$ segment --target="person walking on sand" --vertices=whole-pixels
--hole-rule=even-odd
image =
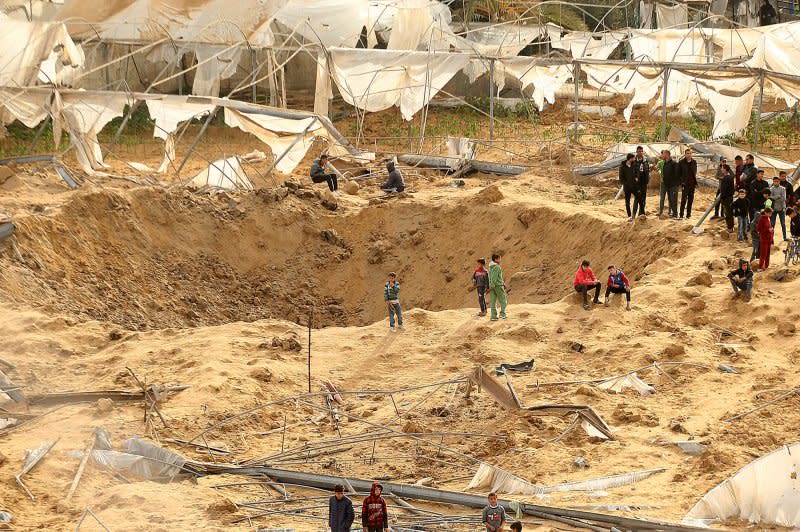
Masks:
[[[650,166],[648,161],[644,154],[644,150],[642,146],[637,146],[636,151],[636,155],[634,161],[634,166],[636,174],[636,178],[639,186],[639,209],[638,214],[643,216],[646,215],[646,208],[647,188],[649,183],[650,171]]]
[[[496,305],[499,301],[500,308],[499,319],[505,320],[507,317],[506,313],[507,297],[501,265],[500,264],[501,256],[495,253],[492,256],[489,268],[488,277],[488,283],[490,294],[490,321],[497,321],[498,317]]]
[[[679,218],[683,218],[690,219],[697,181],[697,163],[693,158],[691,149],[685,149],[684,158],[678,163],[681,188],[681,198]]]
[[[310,175],[313,183],[317,184],[318,183],[327,182],[329,188],[331,192],[336,193],[338,190],[338,180],[335,173],[326,173],[326,170],[329,160],[328,154],[322,154],[319,159],[314,161],[310,169]]]
[[[773,213],[771,217],[771,221],[773,228],[777,227],[777,221],[780,220],[782,229],[783,241],[788,241],[787,236],[785,215],[785,211],[787,203],[786,188],[780,184],[780,178],[776,175],[773,179],[773,183],[769,190],[772,203],[771,208],[773,209]]]
[[[746,196],[746,192],[743,188],[738,191],[738,197],[732,202],[732,215],[736,217],[737,221],[738,229],[737,241],[748,241],[747,234],[749,226],[751,209],[749,201]]]
[[[750,269],[748,260],[740,259],[738,269],[731,271],[728,275],[734,293],[733,295],[733,299],[738,299],[740,292],[745,294],[745,302],[751,301],[753,280],[753,271]]]
[[[488,494],[488,505],[483,508],[482,515],[482,522],[485,526],[487,532],[502,532],[503,530],[506,517],[505,509],[500,505],[498,503],[496,494],[493,492]]]
[[[757,226],[759,237],[759,270],[763,270],[769,267],[770,255],[774,237],[773,227],[770,220],[772,213],[772,208],[766,208],[761,215],[758,221]]]
[[[381,495],[382,491],[382,487],[378,482],[373,482],[370,492],[370,495],[365,498],[362,505],[362,524],[364,532],[381,532],[389,528],[387,507],[385,501]]]
[[[476,316],[483,317],[487,315],[487,307],[485,298],[485,294],[489,286],[489,276],[488,272],[485,268],[485,259],[482,258],[477,260],[478,265],[472,276],[473,287],[477,292],[480,311]]]
[[[631,311],[631,287],[630,282],[621,269],[617,268],[613,265],[608,265],[608,277],[604,305],[608,307],[614,294],[625,294],[627,303],[626,308],[627,311]]]
[[[636,180],[636,170],[634,166],[634,155],[629,153],[626,157],[626,161],[622,163],[619,169],[619,180],[622,186],[625,199],[626,212],[628,216],[628,220],[632,221],[636,214],[639,207],[639,186]],[[634,197],[633,210],[631,210],[631,198]]]
[[[334,496],[330,497],[329,502],[329,527],[331,532],[349,532],[354,521],[355,517],[352,501],[344,495],[344,486],[338,483],[334,488]]]
[[[396,316],[398,328],[402,330],[404,328],[403,321],[402,311],[399,299],[400,284],[397,280],[396,272],[390,272],[388,280],[384,288],[384,300],[387,304],[388,308],[390,332],[395,332],[395,316]]]
[[[588,298],[588,294],[591,289],[595,289],[593,304],[600,304],[599,295],[602,284],[598,281],[590,267],[590,262],[584,259],[575,274],[573,285],[576,291],[582,294],[583,300],[583,308],[588,311],[590,308]]]

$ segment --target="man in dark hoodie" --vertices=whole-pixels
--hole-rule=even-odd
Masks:
[[[678,164],[681,189],[681,198],[679,218],[683,218],[685,213],[687,219],[691,218],[691,213],[695,191],[697,184],[697,163],[693,158],[691,149],[686,149],[684,156]]]
[[[741,177],[741,184],[744,185],[744,188],[749,191],[751,183],[756,177],[758,169],[755,165],[754,161],[754,157],[751,153],[745,156],[745,162],[742,168]]]
[[[622,163],[619,169],[619,180],[623,188],[625,199],[625,206],[629,221],[632,221],[639,208],[639,185],[636,179],[636,170],[634,166],[634,155],[629,153],[626,157],[626,161]],[[631,209],[631,199],[632,195],[634,199],[633,212]]]
[[[334,192],[338,191],[338,180],[336,175],[331,173],[331,174],[325,172],[329,159],[328,154],[322,154],[319,159],[314,161],[310,170],[310,175],[313,183],[321,183],[327,181],[330,191]]]
[[[637,146],[636,151],[636,155],[634,161],[634,166],[636,174],[636,178],[639,185],[639,208],[638,215],[646,215],[646,205],[647,189],[649,182],[650,165],[644,154],[644,150],[642,146]]]
[[[381,496],[382,490],[382,486],[375,481],[372,485],[369,496],[364,499],[362,507],[362,525],[365,532],[380,532],[389,528],[387,507],[385,501]]]
[[[677,164],[671,157],[669,150],[663,150],[662,153],[661,180],[662,187],[659,205],[659,217],[663,216],[664,200],[666,195],[668,202],[668,209],[670,217],[677,218],[677,188],[680,183]]]
[[[388,173],[388,180],[381,185],[381,189],[385,192],[390,193],[399,192],[403,192],[405,187],[403,178],[399,170],[397,170],[394,161],[389,161],[386,166]]]
[[[745,295],[745,302],[749,302],[752,294],[753,272],[749,266],[749,262],[744,259],[740,259],[738,269],[730,272],[728,276],[734,292],[733,299],[738,299],[741,290]]]
[[[750,218],[751,213],[749,200],[747,199],[745,190],[741,188],[738,192],[738,197],[732,202],[732,214],[736,217],[738,225],[738,241],[746,241]]]
[[[334,488],[334,496],[330,497],[329,502],[329,525],[331,532],[349,532],[354,521],[355,517],[352,501],[344,495],[344,485],[337,484]]]
[[[719,188],[719,205],[721,205],[723,215],[725,219],[726,225],[729,233],[733,233],[734,221],[732,207],[734,192],[734,178],[730,167],[726,163],[721,167],[722,173]]]
[[[760,212],[765,207],[765,198],[763,194],[764,190],[769,188],[769,185],[764,178],[764,171],[760,169],[756,171],[756,177],[750,182],[749,195],[751,209],[753,217],[757,218]]]

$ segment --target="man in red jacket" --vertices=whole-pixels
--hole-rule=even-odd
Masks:
[[[770,252],[773,241],[774,235],[772,224],[770,218],[772,213],[772,209],[768,207],[763,211],[757,223],[757,229],[759,236],[759,243],[760,247],[759,252],[759,269],[762,270],[769,267]]]
[[[362,524],[365,532],[381,532],[388,528],[388,515],[385,500],[381,497],[382,487],[379,483],[374,482],[371,488],[370,495],[364,499],[362,507]]]
[[[588,293],[593,287],[595,290],[593,304],[600,304],[599,295],[602,284],[598,281],[590,267],[590,262],[587,260],[583,260],[579,268],[576,272],[573,283],[574,288],[577,292],[582,293],[583,299],[583,308],[588,311],[590,308],[588,300]]]

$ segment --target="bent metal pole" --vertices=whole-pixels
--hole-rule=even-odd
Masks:
[[[630,530],[657,530],[667,532],[684,532],[707,531],[708,529],[674,523],[644,520],[564,508],[550,507],[520,502],[520,509],[526,514],[545,518],[552,517],[586,521],[594,523],[604,523]],[[214,465],[213,474],[266,475],[277,482],[331,490],[338,484],[348,483],[359,492],[369,492],[373,481],[349,478],[344,481],[342,477],[308,473],[264,467],[236,467],[226,468]],[[382,481],[384,491],[399,497],[482,509],[486,504],[485,495],[477,495]],[[500,504],[510,511],[510,500],[499,500]],[[584,525],[588,528],[592,528],[592,524],[575,521],[575,526]]]

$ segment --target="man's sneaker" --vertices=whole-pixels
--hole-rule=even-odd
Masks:
[[[390,332],[394,332],[396,331],[395,327],[391,327],[389,328]]]
[[[489,321],[498,321],[499,318],[493,317],[489,319],[491,320]]]
[[[404,325],[400,324],[402,325],[399,325],[399,330],[404,330]]]
[[[590,306],[588,304],[584,304],[583,306],[584,310],[590,311],[588,310],[590,310]]]
[[[502,320],[506,320],[507,318],[507,316],[505,315],[500,315],[500,319]]]
[[[613,297],[613,293],[612,296],[606,297],[604,302],[604,306],[608,307],[611,300],[611,297]]]
[[[632,309],[630,302],[628,302],[626,306],[626,311],[631,311]]]

